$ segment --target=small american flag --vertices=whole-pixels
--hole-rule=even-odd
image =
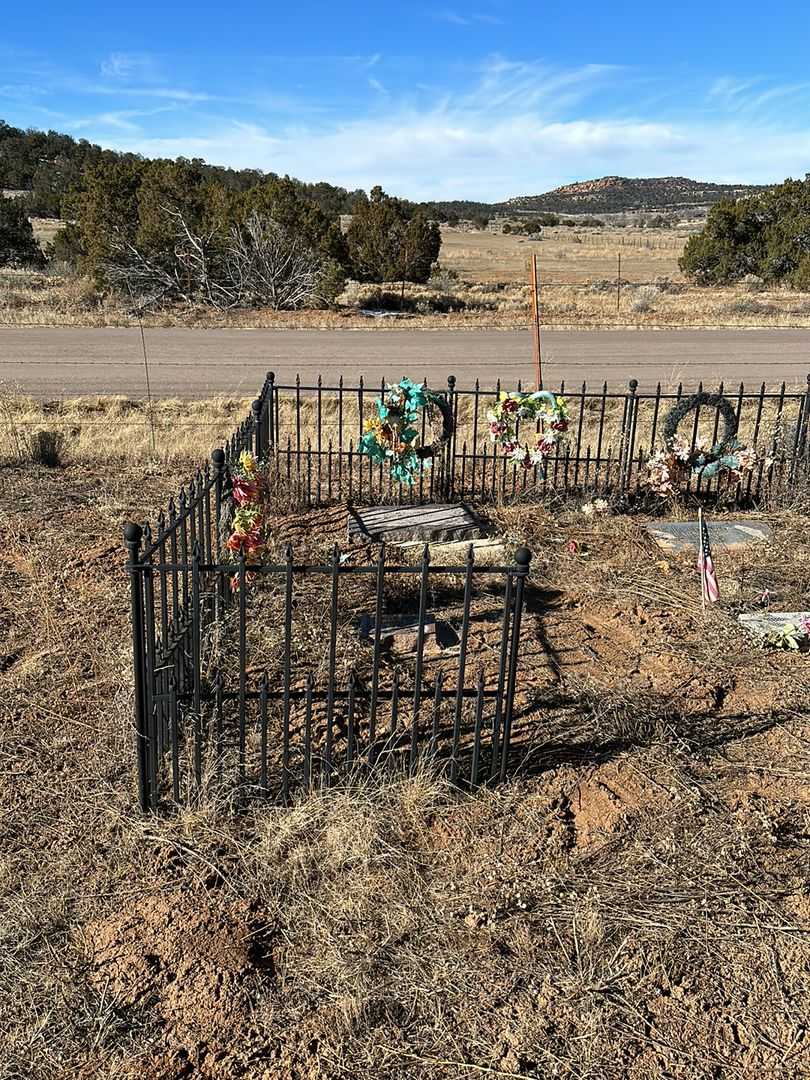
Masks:
[[[715,602],[719,600],[720,596],[719,586],[714,568],[707,525],[701,509],[699,515],[700,543],[700,553],[698,559],[698,568],[701,574],[701,582],[703,602]]]

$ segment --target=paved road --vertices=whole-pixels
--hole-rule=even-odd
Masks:
[[[146,330],[152,393],[156,396],[203,397],[219,393],[249,397],[259,385],[266,370],[275,370],[279,381],[290,381],[299,373],[306,382],[322,374],[326,383],[342,374],[350,385],[361,375],[375,382],[386,376],[428,376],[434,385],[455,373],[460,385],[470,385],[477,377],[485,387],[499,378],[512,386],[519,378],[532,382],[531,341],[527,331],[386,329],[326,331],[284,330],[201,330],[173,328]],[[544,331],[544,380],[551,385],[563,378],[572,383],[607,381],[616,388],[636,376],[642,389],[683,379],[684,384],[757,382],[804,384],[810,368],[810,330]],[[138,329],[0,328],[0,383],[17,387],[39,398],[112,393],[135,397],[145,396],[144,366]]]

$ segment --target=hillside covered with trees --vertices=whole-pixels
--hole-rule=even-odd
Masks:
[[[62,217],[69,222],[55,237],[48,255],[94,278],[98,285],[117,289],[145,307],[181,301],[221,308],[268,306],[277,310],[330,303],[350,276],[365,282],[426,281],[438,256],[441,240],[434,209],[389,196],[380,189],[350,191],[327,183],[309,183],[256,170],[232,170],[197,160],[147,159],[135,154],[115,152],[53,132],[23,131],[0,122],[0,187],[27,195],[0,199],[0,265],[35,265],[42,257],[34,241],[27,215]],[[346,235],[339,224],[342,214],[353,215]]]
[[[83,176],[88,169],[122,163],[129,165],[146,160],[139,155],[108,150],[90,142],[53,131],[23,130],[0,120],[0,189],[29,192],[25,202],[30,214],[56,217],[65,216],[63,202],[67,195],[83,186]],[[208,164],[200,158],[186,162],[206,181],[214,181],[229,191],[242,192],[266,180],[279,179],[276,174],[254,169],[239,170]],[[299,194],[315,203],[328,214],[351,213],[358,198],[365,194],[361,191],[350,191],[325,182],[309,183],[292,180]]]

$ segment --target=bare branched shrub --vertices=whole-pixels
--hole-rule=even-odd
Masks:
[[[54,429],[39,429],[28,435],[29,427],[19,419],[19,397],[0,388],[0,458],[6,458],[18,463],[30,462],[53,467],[61,464],[64,444],[64,433]]]
[[[202,231],[193,227],[181,211],[163,206],[163,213],[174,222],[175,237],[173,250],[156,255],[146,253],[121,232],[111,238],[111,255],[104,264],[104,271],[111,284],[129,294],[143,310],[152,308],[165,301],[180,301],[190,304],[202,304],[221,310],[248,307],[268,307],[274,310],[294,310],[316,302],[327,271],[327,259],[307,244],[302,237],[270,218],[253,211],[241,226],[236,226],[225,233],[215,224]]]
[[[228,277],[238,298],[238,306],[267,306],[275,310],[293,310],[310,304],[317,298],[324,271],[324,258],[304,242],[302,238],[278,223],[253,211],[248,217],[243,227],[233,230],[226,254]]]

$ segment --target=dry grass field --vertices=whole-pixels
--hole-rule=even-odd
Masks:
[[[640,229],[544,227],[539,241],[516,235],[444,228],[442,234],[441,264],[458,272],[468,282],[506,282],[523,284],[527,281],[526,264],[531,254],[537,254],[542,281],[567,282],[588,282],[599,279],[616,279],[619,253],[622,263],[622,278],[631,281],[649,282],[662,276],[678,282],[682,277],[677,264],[689,232],[685,229]]]
[[[806,544],[810,507],[806,492],[796,490],[791,507],[764,508],[775,542],[715,556],[724,601],[703,616],[693,558],[665,555],[651,544],[638,517],[588,518],[574,507],[552,511],[526,505],[494,511],[508,544],[528,542],[534,553],[527,616],[537,697],[533,752],[523,778],[501,789],[463,795],[436,773],[355,782],[302,800],[288,810],[255,806],[241,812],[209,800],[161,818],[142,818],[134,809],[129,613],[120,526],[126,518],[152,517],[215,442],[207,424],[232,426],[244,402],[199,403],[199,426],[152,453],[142,412],[122,401],[63,404],[77,430],[63,449],[67,464],[49,468],[27,462],[21,417],[38,424],[33,404],[8,400],[0,419],[0,1064],[2,1080],[237,1080],[413,1080],[473,1080],[477,1077],[588,1080],[794,1079],[807,1073],[810,972],[810,744],[808,655],[757,649],[740,632],[734,614],[769,590],[775,610],[810,607]],[[167,402],[155,418],[168,429],[178,419]]]
[[[240,421],[250,412],[251,399],[225,396],[191,400],[164,397],[153,401],[117,396],[91,396],[41,401],[0,385],[0,465],[24,462],[36,455],[32,446],[43,433],[53,440],[59,459],[69,464],[88,463],[95,467],[135,459],[164,465],[206,458],[212,448],[223,445]],[[748,444],[757,426],[759,448],[777,456],[790,451],[798,407],[795,400],[785,403],[780,413],[778,398],[766,398],[761,407],[755,395],[744,400],[739,412],[739,436]],[[598,394],[587,400],[579,430],[577,399],[570,398],[573,418],[570,439],[580,442],[583,456],[589,448],[595,454],[601,427],[603,456],[608,446],[619,447],[624,401],[622,395],[602,402]],[[365,396],[362,421],[355,395],[347,395],[339,407],[336,395],[326,396],[320,406],[320,445],[323,450],[339,447],[341,426],[344,434],[344,448],[361,437],[364,422],[374,414],[375,389]],[[282,459],[289,438],[292,450],[319,449],[317,397],[304,394],[297,404],[295,394],[279,393],[278,413]],[[476,425],[473,395],[459,395],[455,418],[458,444],[472,454],[493,453],[484,417],[494,398],[494,390],[487,395],[483,384]],[[638,445],[648,454],[656,403],[652,397],[639,401],[636,417]],[[706,408],[698,417],[697,436],[711,443],[715,441],[715,411]],[[656,447],[660,444],[665,405],[658,415]]]
[[[296,312],[246,311],[219,313],[211,310],[175,309],[148,314],[143,320],[147,326],[273,327],[280,328],[373,328],[394,323],[418,328],[525,327],[530,315],[529,254],[537,253],[541,283],[541,320],[546,327],[707,327],[716,326],[781,327],[810,325],[810,296],[780,288],[753,292],[741,285],[713,290],[684,282],[676,265],[688,232],[684,229],[550,228],[538,242],[512,235],[444,229],[439,263],[447,272],[426,286],[408,285],[405,291],[405,312],[399,313],[395,298],[393,318],[375,319],[362,314],[360,308],[377,306],[376,287],[350,284],[334,309]],[[119,298],[98,291],[89,281],[69,275],[0,270],[0,326],[122,326],[134,323],[129,306]],[[621,254],[621,300],[617,307],[617,255]],[[393,283],[384,290],[399,297],[399,284]]]

